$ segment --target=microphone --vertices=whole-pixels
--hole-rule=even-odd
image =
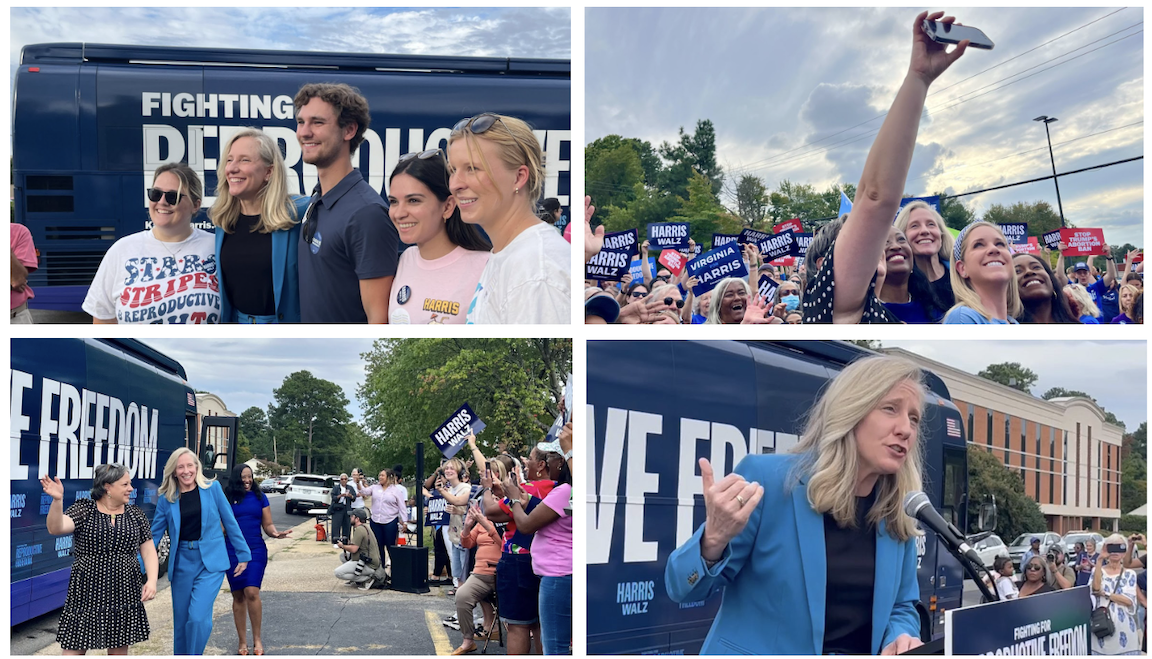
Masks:
[[[951,548],[962,554],[976,566],[983,567],[983,562],[979,555],[968,544],[963,534],[950,523],[943,519],[931,504],[927,495],[920,491],[910,492],[905,498],[903,507],[906,514],[920,522],[933,531]]]

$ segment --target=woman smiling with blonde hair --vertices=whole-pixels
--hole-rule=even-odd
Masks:
[[[955,243],[950,275],[956,304],[945,315],[944,324],[1018,324],[1015,318],[1023,312],[1009,244],[999,227],[991,223],[977,220],[960,231]]]
[[[905,235],[913,254],[913,267],[925,275],[938,299],[948,307],[954,304],[949,265],[955,242],[942,217],[931,205],[924,201],[919,200],[908,203],[900,210],[893,225]]]
[[[901,510],[905,496],[922,488],[922,453],[918,433],[926,397],[921,369],[906,360],[878,355],[848,365],[827,387],[812,409],[798,445],[789,455],[747,455],[731,474],[717,480],[708,459],[699,460],[707,521],[669,557],[665,575],[667,593],[677,602],[701,601],[716,590],[725,590],[721,606],[700,654],[894,654],[921,646],[916,546],[917,524]],[[800,557],[796,569],[781,570],[781,556]]]

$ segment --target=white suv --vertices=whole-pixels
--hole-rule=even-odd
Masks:
[[[329,508],[331,501],[331,490],[334,484],[331,478],[323,475],[303,474],[296,474],[291,477],[285,489],[285,511],[289,514],[295,514],[301,509],[306,510],[314,508]]]

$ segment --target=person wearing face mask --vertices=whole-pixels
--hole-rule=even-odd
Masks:
[[[299,220],[308,208],[308,198],[303,197],[294,202],[288,197],[286,185],[286,169],[276,140],[258,129],[246,128],[233,134],[224,145],[222,158],[217,170],[216,201],[207,214],[215,226],[215,253],[221,290],[221,322],[264,324],[300,321],[298,261]]]
[[[934,289],[921,271],[914,267],[912,248],[901,230],[894,226],[889,229],[889,234],[885,249],[883,267],[885,274],[878,296],[886,308],[904,323],[915,324],[938,323],[943,316],[946,308],[938,299]]]
[[[152,228],[122,238],[114,243],[103,258],[82,306],[96,324],[192,324],[219,323],[221,319],[221,300],[213,235],[192,227],[192,217],[200,208],[203,195],[203,186],[198,174],[185,163],[168,163],[156,168],[152,185],[146,192]]]
[[[780,284],[775,293],[773,303],[773,312],[783,319],[787,314],[797,311],[801,308],[801,304],[800,289],[799,285],[789,279]]]
[[[391,291],[390,324],[463,324],[474,292],[491,255],[491,245],[473,224],[464,224],[455,200],[449,189],[447,164],[440,149],[404,155],[391,174],[388,198],[390,219],[397,228],[401,241],[415,245],[416,249],[407,249],[401,257]]]
[[[1137,591],[1137,577],[1135,571],[1124,567],[1123,560],[1126,547],[1125,538],[1119,534],[1114,534],[1104,539],[1104,550],[1098,558],[1092,574],[1090,585],[1093,601],[1093,608],[1106,608],[1115,628],[1112,634],[1102,638],[1093,634],[1091,641],[1091,654],[1118,655],[1140,655],[1141,635],[1136,613]]]
[[[1054,274],[1045,260],[1030,254],[1014,254],[1013,263],[1021,304],[1021,312],[1017,319],[1024,324],[1079,324],[1065,296],[1061,293]]]
[[[1012,269],[1012,258],[1008,242],[999,227],[992,223],[976,221],[962,229],[956,239],[951,270],[952,285],[956,304],[946,313],[944,324],[1018,324],[1015,317],[1022,313],[1016,276]]]
[[[950,308],[954,303],[948,260],[954,248],[954,239],[947,230],[946,224],[940,214],[925,201],[919,200],[908,203],[902,208],[895,221],[894,226],[905,235],[913,255],[913,270],[921,272],[930,284],[934,294],[943,309]]]

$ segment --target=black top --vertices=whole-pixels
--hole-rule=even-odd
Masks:
[[[876,528],[867,522],[867,515],[875,502],[876,488],[867,497],[857,497],[857,529],[844,529],[839,526],[830,513],[824,514],[824,524],[827,564],[825,631],[823,641],[823,654],[844,654],[871,655],[872,617],[876,551]]]
[[[276,311],[272,263],[272,233],[252,232],[261,217],[240,214],[232,233],[225,233],[222,241],[219,265],[223,276],[224,291],[233,307],[239,311],[251,315],[274,315]]]
[[[179,541],[200,541],[202,531],[201,518],[201,510],[200,487],[194,487],[191,491],[181,493],[179,502],[180,506],[181,522]]]
[[[946,268],[944,274],[937,280],[930,282],[933,290],[940,302],[944,305],[945,309],[950,309],[955,303],[954,294],[951,283],[949,270]]]
[[[811,323],[833,323],[833,308],[834,278],[833,255],[836,244],[834,240],[827,253],[816,276],[811,278],[804,293],[802,308],[802,322],[806,324]],[[899,323],[902,322],[886,308],[876,295],[875,290],[876,279],[874,274],[865,297],[862,316],[858,324]]]

